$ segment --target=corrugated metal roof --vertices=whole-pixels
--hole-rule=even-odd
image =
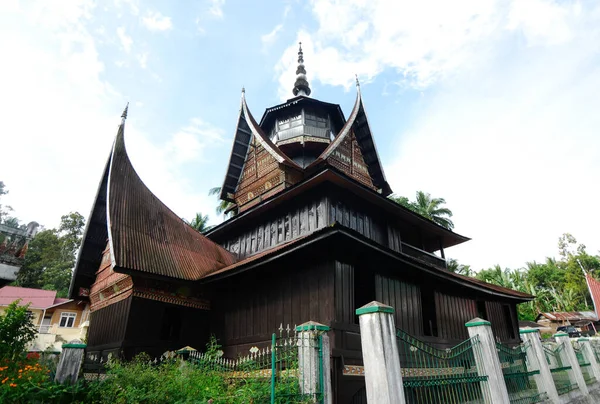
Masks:
[[[307,241],[319,235],[338,231],[345,232],[350,232],[356,235],[357,233],[336,222],[332,225],[322,228],[290,241],[244,259],[229,266],[223,268],[208,275],[205,279],[238,269],[239,268],[259,262],[263,259],[273,256],[277,256],[278,253],[283,253],[287,250],[298,246]],[[521,292],[485,282],[477,279],[454,273],[448,271],[444,268],[439,267],[425,261],[417,259],[410,255],[389,250],[394,255],[403,257],[412,261],[416,261],[420,264],[431,268],[436,271],[438,276],[446,276],[457,280],[461,280],[463,284],[467,283],[467,288],[469,283],[488,290],[525,300],[532,300],[534,296]]]
[[[570,312],[544,312],[540,313],[538,317],[542,316],[552,321],[567,321],[571,322],[583,320],[597,320],[596,315],[589,316],[590,312],[577,312],[574,311]]]
[[[8,286],[6,286],[0,289],[0,305],[7,305],[18,299],[22,299],[19,305],[23,306],[30,303],[32,308],[44,309],[55,304],[55,300],[62,300],[60,299],[56,299],[56,291],[27,288]]]
[[[124,140],[124,124],[122,124],[116,138],[111,160],[108,184],[108,216],[109,238],[111,246],[111,256],[115,267],[185,280],[197,280],[208,274],[235,262],[234,255],[202,235],[190,226],[157,198],[145,185],[135,171],[127,155]]]
[[[585,274],[586,280],[590,294],[592,298],[593,303],[595,312],[594,314],[597,319],[598,311],[600,307],[600,282],[593,277],[590,272]]]

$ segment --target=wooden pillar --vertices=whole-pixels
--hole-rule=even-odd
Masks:
[[[365,374],[365,383],[368,403],[387,404],[404,404],[405,400],[394,319],[394,309],[380,302],[374,301],[356,310],[356,314],[359,316],[362,350]]]
[[[508,393],[498,355],[495,339],[491,327],[491,323],[480,318],[476,318],[464,324],[468,329],[468,333],[471,338],[478,337],[478,345],[474,347],[474,353],[477,369],[479,376],[487,376],[488,380],[487,383],[481,383],[484,402],[487,404],[510,404]]]

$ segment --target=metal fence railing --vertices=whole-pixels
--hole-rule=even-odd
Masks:
[[[468,339],[452,348],[444,349],[437,349],[413,337],[401,330],[397,330],[397,337],[406,403],[451,403],[484,402],[481,385],[488,382],[488,377],[478,373],[476,356],[481,358],[480,343],[478,337]]]
[[[539,393],[538,387],[535,380],[535,375],[540,374],[539,370],[529,370],[533,367],[528,361],[527,350],[531,348],[529,343],[522,344],[512,347],[497,342],[496,345],[499,359],[511,404],[531,404],[544,401],[548,396],[544,393]]]
[[[590,361],[586,358],[581,345],[578,341],[572,341],[573,348],[575,353],[584,379],[586,384],[589,385],[595,383],[596,379],[592,370]]]
[[[548,342],[543,344],[544,353],[552,375],[558,394],[561,395],[569,392],[577,388],[577,384],[572,384],[568,373],[571,371],[571,366],[566,365],[563,361],[562,357],[564,348],[564,343],[556,343]]]

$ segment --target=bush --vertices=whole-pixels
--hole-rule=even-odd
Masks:
[[[19,306],[20,299],[11,303],[0,317],[0,360],[8,359],[14,361],[25,351],[26,346],[36,338],[37,331],[32,321],[30,312],[28,310],[29,304],[25,306]]]

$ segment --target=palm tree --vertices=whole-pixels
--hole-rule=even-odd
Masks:
[[[453,216],[453,213],[447,208],[441,206],[446,203],[445,198],[432,198],[430,194],[422,191],[417,191],[416,196],[416,201],[412,204],[416,207],[416,212],[431,220],[437,224],[450,230],[454,229],[454,224],[449,218]]]
[[[208,225],[209,216],[207,215],[203,215],[199,212],[200,213],[196,213],[195,217],[189,222],[190,226],[194,228],[196,230],[201,233],[203,233],[209,230],[213,227]]]
[[[449,218],[453,216],[453,213],[447,208],[441,206],[447,202],[442,198],[432,198],[430,194],[422,191],[417,191],[415,202],[411,201],[406,197],[393,194],[389,196],[389,199],[419,214],[441,226],[451,230],[454,228],[454,224]]]
[[[221,200],[217,206],[216,211],[218,215],[223,214],[227,217],[228,214],[233,216],[237,214],[237,208],[234,203],[225,200]],[[214,187],[209,190],[209,195],[215,195],[219,196],[221,192],[221,187]],[[231,211],[230,209],[233,207]]]

